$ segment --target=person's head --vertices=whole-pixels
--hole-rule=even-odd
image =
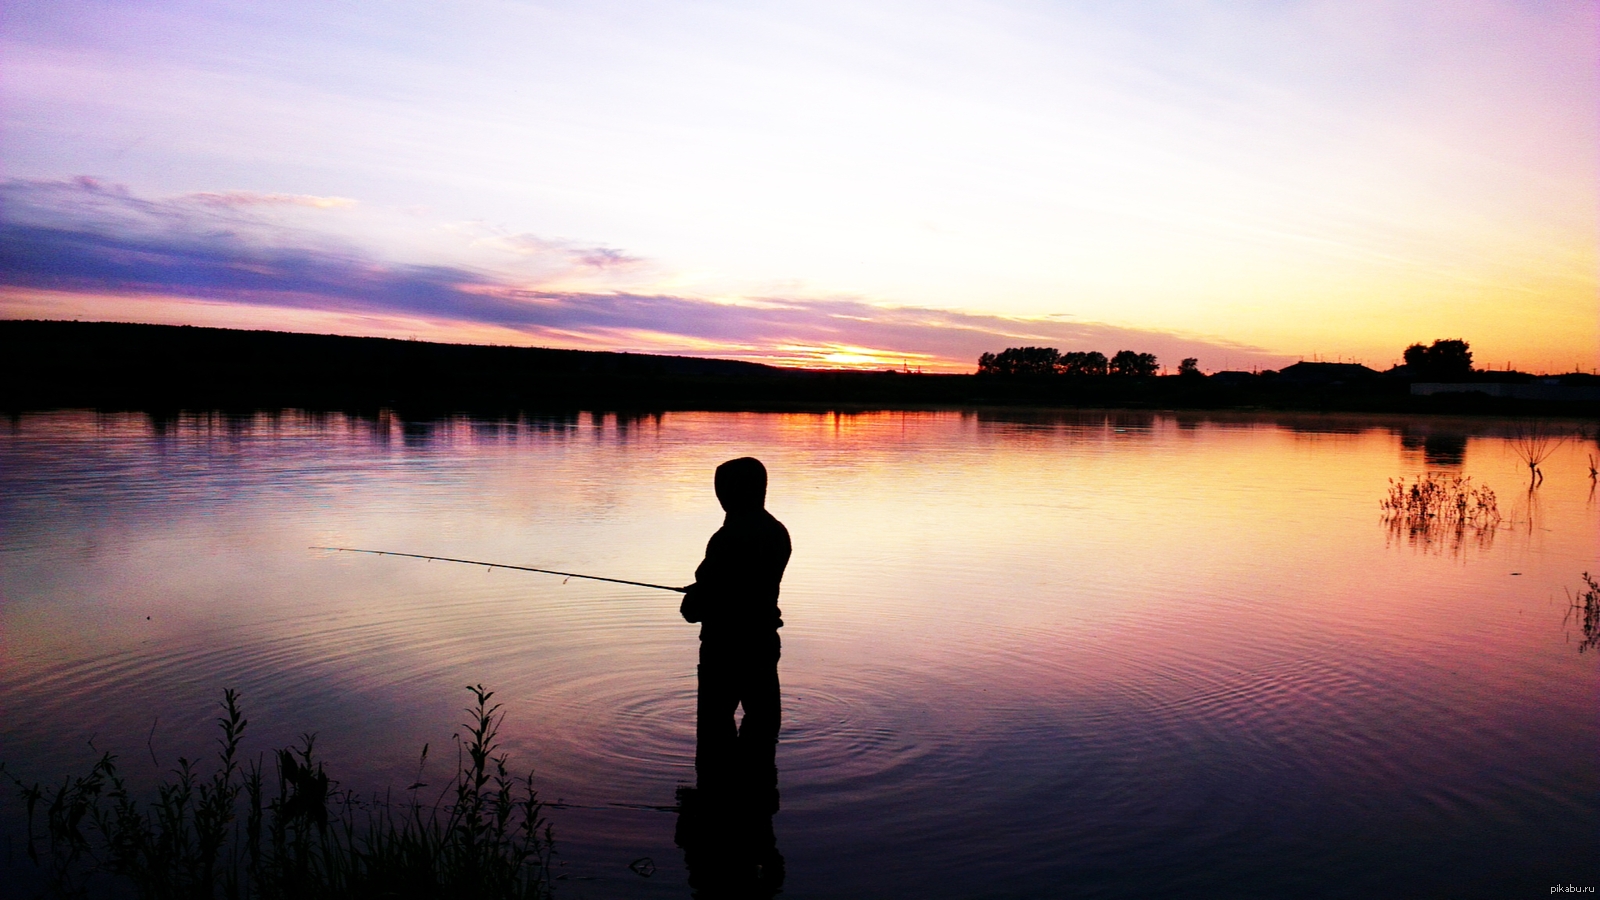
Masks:
[[[716,468],[714,482],[716,495],[725,511],[730,513],[763,509],[767,483],[766,469],[760,461],[752,457],[743,457],[725,462]]]

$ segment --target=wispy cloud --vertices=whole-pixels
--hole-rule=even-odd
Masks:
[[[226,191],[222,192],[195,192],[183,195],[179,199],[207,205],[233,208],[261,206],[300,206],[322,209],[350,207],[355,205],[355,201],[349,198],[296,194],[255,192],[251,191]]]
[[[612,270],[632,268],[642,265],[646,260],[615,248],[600,246],[587,246],[571,241],[547,238],[525,233],[487,238],[484,242],[494,244],[515,254],[560,257],[573,266],[598,270]]]
[[[70,182],[6,182],[0,188],[0,287],[72,295],[154,297],[283,309],[285,327],[294,328],[294,311],[401,316],[465,328],[487,326],[519,332],[539,344],[689,353],[812,365],[877,365],[905,360],[937,369],[970,369],[978,353],[1021,344],[1046,344],[1067,349],[1139,349],[1172,361],[1196,355],[1209,367],[1281,364],[1285,359],[1250,346],[1054,317],[1031,319],[927,308],[878,306],[856,298],[808,299],[757,297],[729,301],[651,292],[590,292],[546,289],[499,274],[460,266],[395,264],[303,232],[293,241],[235,215],[254,201],[210,203],[193,194],[167,200],[142,199],[104,183],[83,179]],[[503,240],[533,252],[566,254],[580,263],[603,268],[641,263],[624,252],[518,235]]]

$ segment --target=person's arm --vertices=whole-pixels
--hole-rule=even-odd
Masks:
[[[720,531],[708,541],[705,558],[697,568],[695,573],[696,581],[685,588],[685,595],[680,607],[680,613],[686,621],[693,623],[703,622],[710,611],[714,591],[722,564],[720,558],[722,554],[719,539]]]

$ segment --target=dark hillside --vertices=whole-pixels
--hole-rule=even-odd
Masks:
[[[700,384],[781,378],[784,370],[749,362],[623,353],[436,343],[418,341],[179,326],[45,321],[0,321],[0,396],[9,407],[36,408],[74,406],[203,408],[254,407],[354,408],[401,407],[447,410],[494,410],[530,406],[580,406],[626,393],[646,401]]]
[[[977,405],[1154,409],[1256,409],[1446,413],[1594,415],[1600,403],[1554,403],[1462,392],[1413,397],[1410,379],[1339,364],[1303,363],[1280,372],[1159,375],[929,375],[884,371],[821,371],[786,369],[739,361],[624,353],[475,345],[181,326],[0,320],[0,408],[9,411],[56,408],[236,410],[293,408],[358,412],[388,409],[416,419],[455,413],[501,416],[525,411],[822,408],[894,408]]]

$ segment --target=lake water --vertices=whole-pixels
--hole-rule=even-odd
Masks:
[[[330,544],[498,561],[684,585],[721,517],[710,483],[717,462],[755,454],[772,472],[768,508],[789,527],[795,550],[783,587],[781,806],[773,821],[790,897],[1517,897],[1600,882],[1600,662],[1567,614],[1584,572],[1600,573],[1600,510],[1586,464],[1593,437],[1559,446],[1533,494],[1500,422],[1124,413],[676,414],[422,423],[326,416],[152,418],[70,412],[20,416],[0,425],[0,755],[19,774],[51,782],[113,748],[137,779],[209,750],[222,689],[238,688],[251,721],[246,746],[261,751],[313,731],[334,775],[362,790],[411,781],[422,744],[448,748],[475,682],[496,690],[514,768],[531,767],[551,810],[566,897],[688,897],[675,833],[675,788],[693,782],[696,629],[677,616],[678,594],[541,575],[308,550]],[[1430,471],[1467,475],[1497,491],[1503,523],[1491,532],[1416,534],[1386,526],[1378,508],[1391,479]],[[16,798],[6,792],[6,841],[17,865]],[[649,878],[628,868],[644,856],[656,867]]]

